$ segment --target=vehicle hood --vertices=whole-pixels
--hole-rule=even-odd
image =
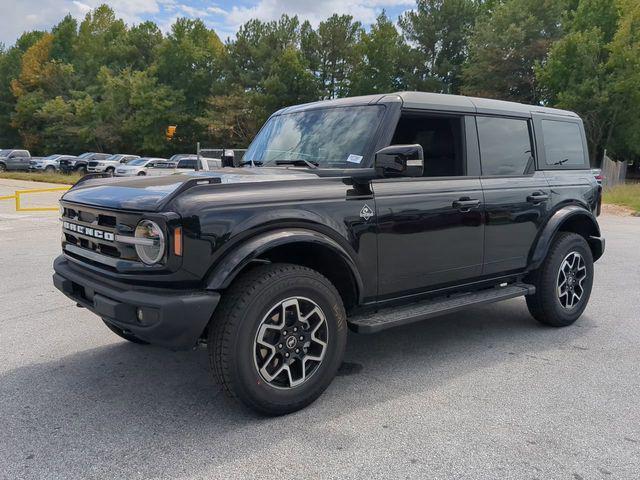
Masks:
[[[223,184],[241,184],[289,180],[318,178],[318,176],[306,170],[281,168],[229,168],[206,171],[174,174],[163,176],[152,176],[128,178],[124,177],[103,178],[88,180],[77,185],[63,195],[62,200],[70,202],[111,209],[133,210],[140,211],[157,211],[168,201],[186,189],[197,186],[201,187],[198,182],[205,183],[204,188],[216,188]],[[214,178],[214,183],[206,182]],[[134,169],[140,167],[128,167]]]

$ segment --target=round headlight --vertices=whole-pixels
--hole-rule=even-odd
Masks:
[[[151,265],[157,263],[163,258],[165,250],[165,242],[164,235],[159,225],[152,221],[148,220],[142,220],[137,224],[135,231],[135,239],[147,240],[135,245],[136,252],[141,260],[146,264]]]

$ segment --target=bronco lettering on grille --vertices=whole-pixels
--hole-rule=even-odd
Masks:
[[[115,237],[114,233],[100,230],[64,221],[63,224],[63,229],[83,235],[89,236],[98,239],[109,241],[115,241]]]

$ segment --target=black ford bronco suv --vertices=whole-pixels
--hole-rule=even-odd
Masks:
[[[54,285],[79,305],[97,314],[114,333],[130,341],[181,349],[207,344],[213,373],[226,392],[257,411],[276,415],[294,411],[311,403],[328,387],[341,363],[349,329],[367,334],[477,305],[523,296],[534,319],[555,327],[571,325],[583,312],[589,300],[594,274],[593,262],[602,256],[605,247],[597,221],[602,191],[590,172],[583,122],[572,112],[499,101],[427,93],[407,92],[319,102],[286,108],[272,115],[252,143],[239,167],[161,177],[92,179],[80,182],[62,197],[63,253],[55,261]]]

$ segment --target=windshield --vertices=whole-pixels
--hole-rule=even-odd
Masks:
[[[10,149],[2,149],[4,150],[0,150],[0,156],[5,156],[9,154],[12,150]]]
[[[78,156],[78,158],[86,158],[91,156],[95,154],[91,152],[87,152],[85,153],[84,153]]]
[[[141,158],[139,159],[135,159],[130,161],[125,165],[130,166],[142,166],[151,161],[151,159],[147,159]]]
[[[58,159],[61,155],[57,154],[55,154],[43,158],[42,160],[54,160]]]
[[[115,154],[107,157],[105,160],[110,161],[120,161],[120,159],[124,156],[120,154]]]
[[[253,162],[259,165],[293,164],[292,162],[304,160],[322,168],[360,168],[364,156],[377,129],[383,113],[383,106],[359,106],[357,107],[341,107],[312,110],[275,116],[270,118],[252,143],[244,156],[243,163]]]

